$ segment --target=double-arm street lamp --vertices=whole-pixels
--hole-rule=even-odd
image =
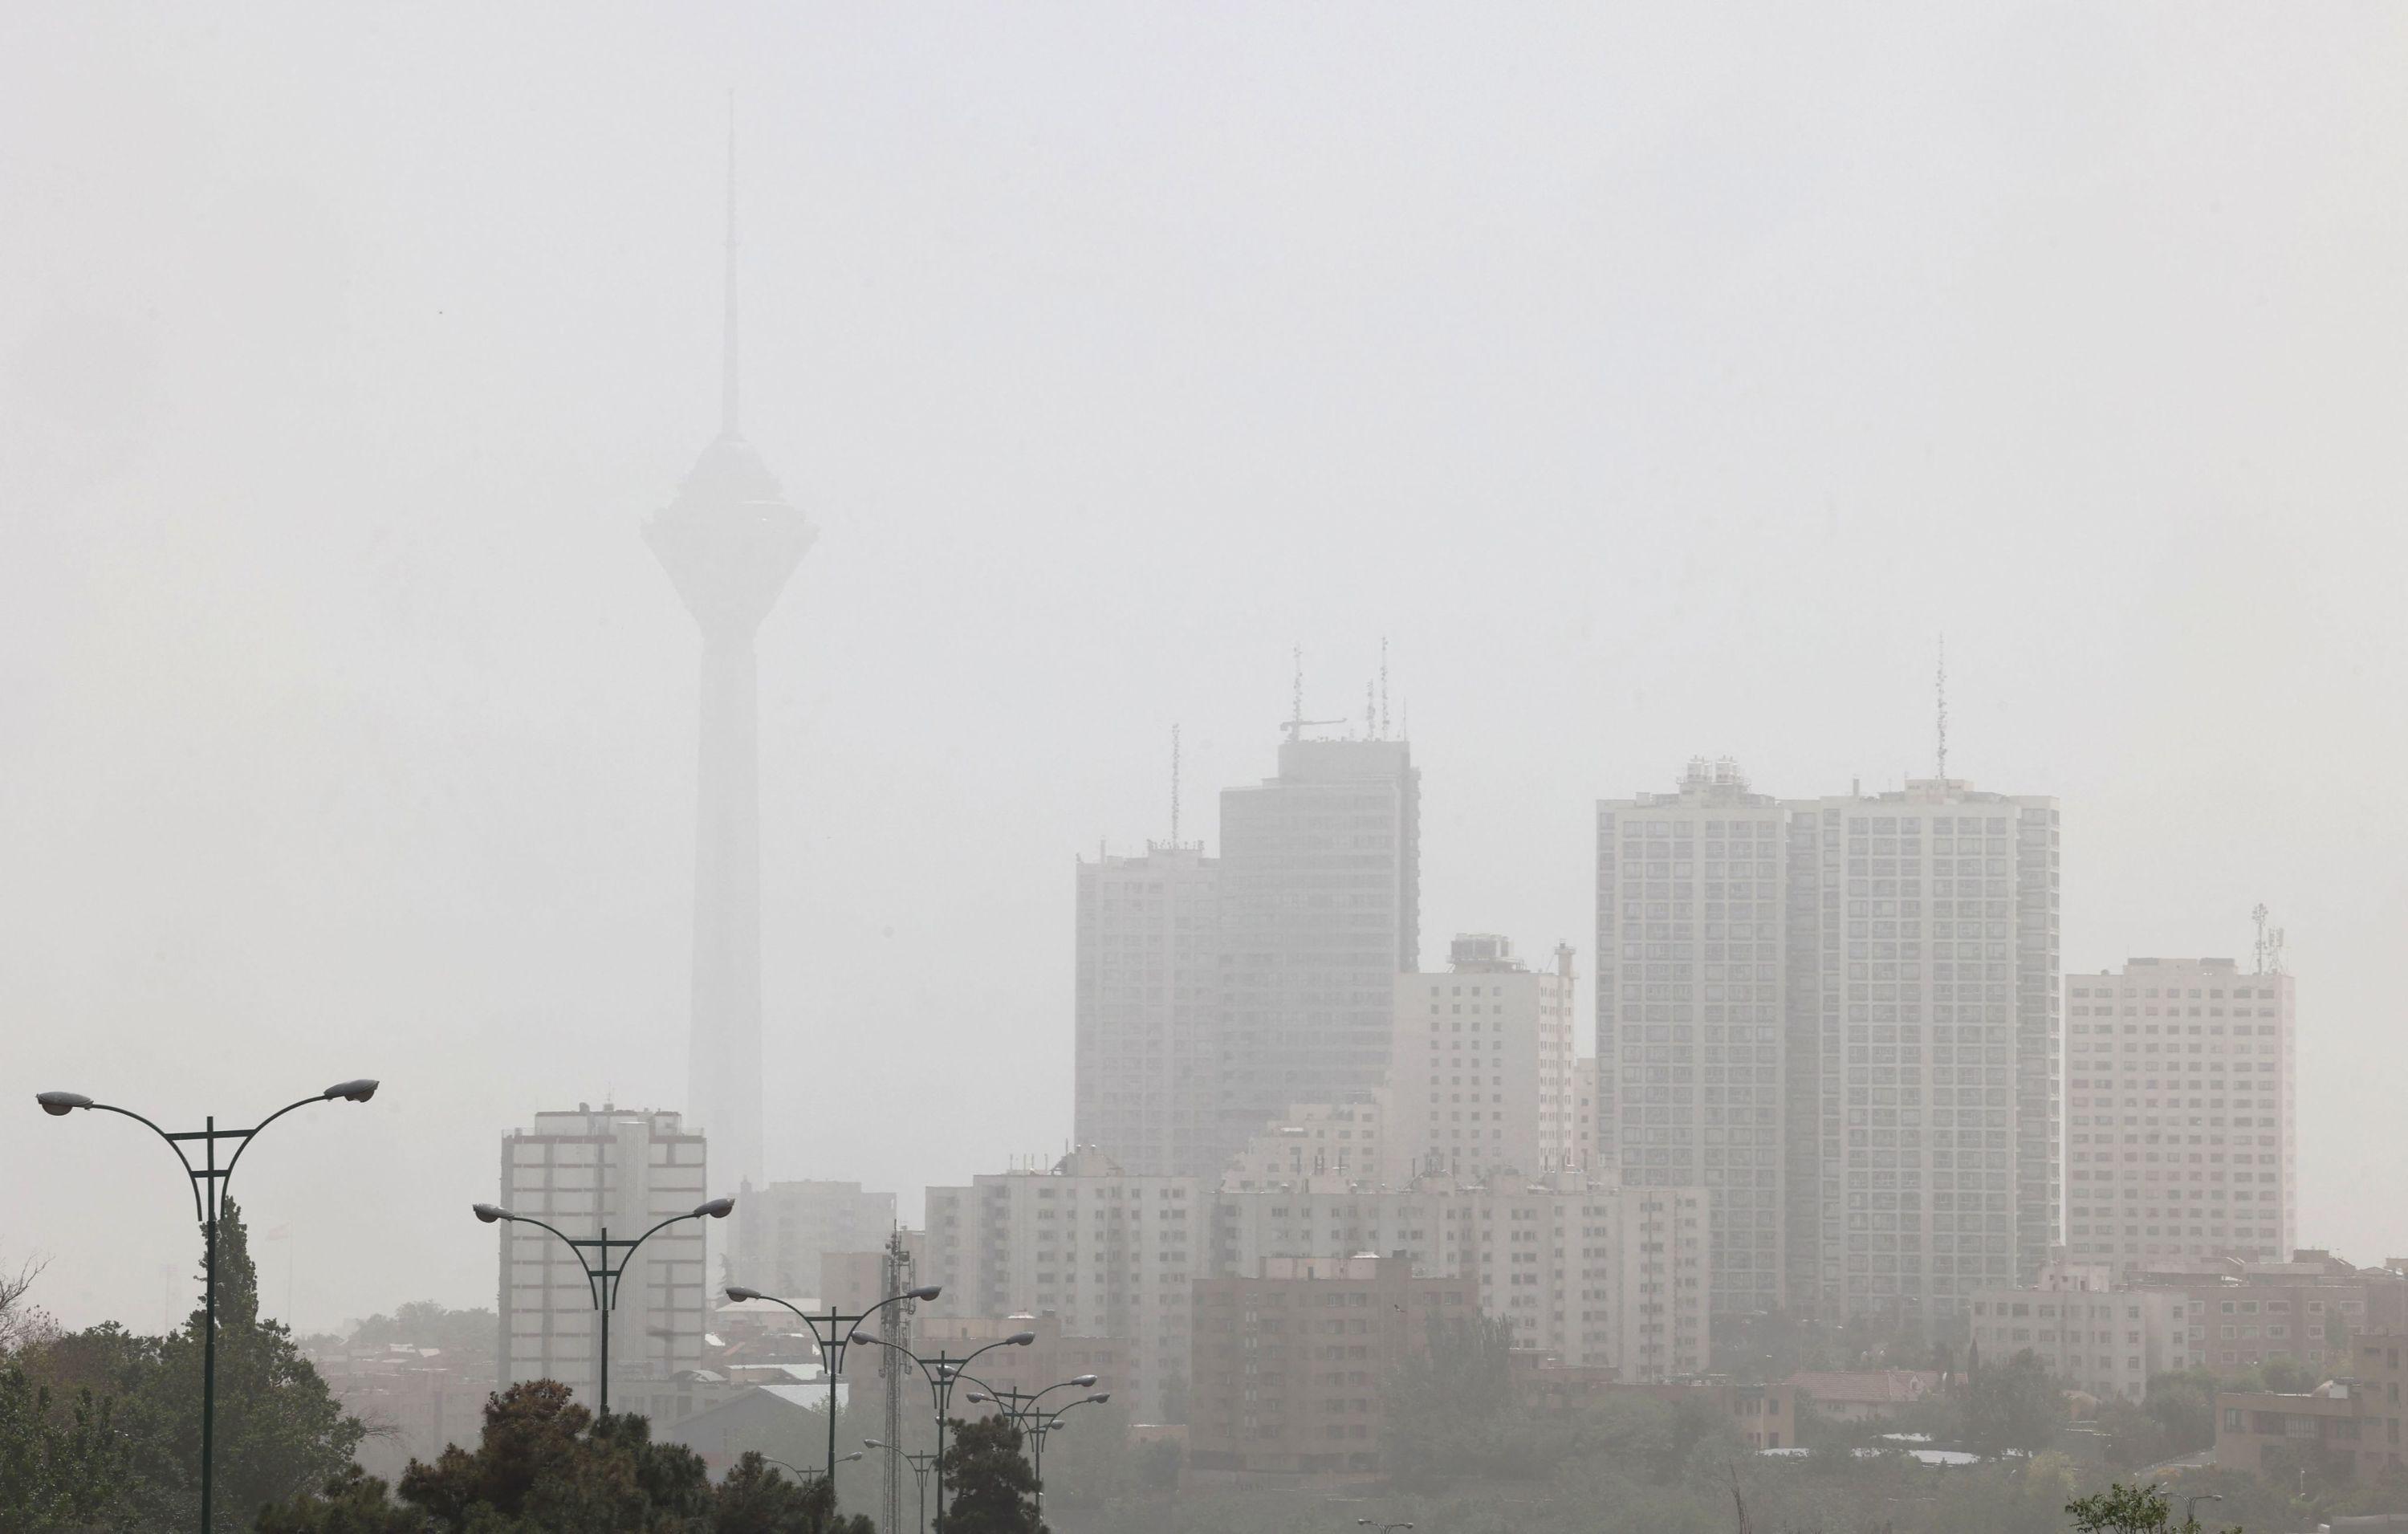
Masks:
[[[942,1463],[952,1392],[963,1376],[963,1368],[988,1351],[1004,1346],[1029,1346],[1036,1340],[1035,1331],[1020,1331],[982,1346],[957,1359],[939,1354],[934,1357],[924,1357],[873,1334],[856,1329],[848,1340],[886,1347],[919,1367],[931,1386],[937,1419],[937,1518],[940,1526],[944,1515],[945,1478]]]
[[[509,1222],[530,1224],[552,1234],[570,1248],[586,1275],[600,1335],[598,1380],[599,1412],[609,1414],[610,1313],[614,1311],[623,1274],[636,1249],[664,1227],[689,1219],[727,1217],[735,1205],[732,1197],[720,1197],[696,1206],[694,1210],[663,1219],[636,1239],[610,1239],[607,1226],[600,1226],[596,1238],[573,1239],[542,1220],[483,1202],[471,1206],[476,1217],[483,1223]],[[588,1261],[587,1248],[595,1249],[597,1260]]]
[[[865,1440],[865,1448],[883,1451],[903,1459],[913,1471],[919,1500],[919,1528],[924,1531],[927,1518],[926,1498],[928,1474],[939,1457],[935,1453],[908,1451],[876,1440]]]
[[[812,1479],[827,1479],[833,1472],[815,1469],[804,1469],[780,1458],[764,1455],[763,1458],[766,1463],[780,1466],[795,1475],[799,1483],[806,1484]],[[861,1460],[864,1456],[862,1453],[857,1452],[841,1457],[835,1463],[849,1463]]]
[[[1392,1534],[1398,1530],[1412,1530],[1414,1527],[1411,1522],[1399,1523],[1380,1524],[1369,1518],[1357,1518],[1357,1524],[1362,1527],[1375,1528],[1382,1534]]]
[[[343,1082],[276,1111],[251,1128],[218,1130],[211,1115],[200,1131],[168,1132],[143,1115],[71,1092],[49,1091],[37,1094],[37,1103],[49,1115],[64,1116],[79,1109],[121,1114],[147,1126],[167,1142],[187,1171],[205,1236],[205,1321],[200,1482],[200,1530],[207,1534],[212,1529],[215,1359],[217,1331],[216,1267],[219,1225],[228,1180],[252,1139],[279,1117],[312,1103],[336,1100],[365,1102],[372,1097],[380,1083],[373,1079]],[[204,1163],[196,1168],[184,1149],[184,1141],[203,1141]],[[232,1156],[220,1168],[217,1154],[219,1140],[235,1141]]]
[[[1060,1425],[1062,1417],[1077,1407],[1109,1402],[1110,1392],[1095,1393],[1049,1412],[1039,1406],[1043,1397],[1056,1390],[1094,1387],[1098,1379],[1092,1372],[1031,1392],[1010,1389],[999,1390],[978,1382],[982,1387],[964,1398],[970,1403],[993,1403],[1030,1437],[1032,1469],[1036,1486],[1036,1512],[1041,1518],[1044,1489],[1042,1461],[1046,1440]]]
[[[818,1348],[828,1384],[827,1430],[827,1461],[831,1469],[836,1461],[836,1431],[838,1409],[837,1380],[845,1347],[861,1323],[893,1305],[909,1301],[933,1301],[941,1296],[941,1285],[923,1285],[888,1297],[860,1314],[842,1314],[831,1304],[824,1316],[809,1314],[784,1298],[741,1285],[730,1285],[724,1290],[729,1299],[737,1303],[761,1299],[784,1307],[804,1322]],[[824,1336],[820,1329],[822,1321],[828,1326]]]

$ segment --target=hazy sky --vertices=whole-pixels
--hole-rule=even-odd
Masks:
[[[2248,954],[2255,902],[2286,925],[2301,1002],[2300,1237],[2368,1263],[2408,1249],[2400,942],[2407,909],[2401,492],[2408,418],[2408,14],[2393,7],[305,6],[0,8],[0,1259],[52,1258],[40,1296],[67,1319],[152,1326],[192,1261],[189,1203],[165,1150],[122,1121],[44,1118],[29,1094],[67,1085],[184,1124],[251,1116],[354,1073],[385,1079],[373,1105],[313,1108],[263,1138],[235,1191],[291,1242],[265,1248],[266,1296],[316,1326],[416,1297],[492,1303],[497,1135],[545,1106],[681,1104],[689,950],[697,637],[638,534],[714,429],[724,97],[738,93],[747,428],[822,534],[761,638],[769,1139],[774,1170],[919,1192],[1061,1144],[1069,1132],[1073,856],[1168,834],[1168,730],[1185,725],[1189,830],[1218,843],[1212,790],[1268,774],[1299,642],[1312,712],[1357,711],[1383,635],[1425,777],[1424,958],[1464,928],[1591,945],[1591,801],[1670,785],[1689,754],[1737,755],[1762,790],[1803,796],[1929,770],[1933,648],[1947,634],[1956,774],[2064,801],[2064,960],[2092,969],[2137,954]]]

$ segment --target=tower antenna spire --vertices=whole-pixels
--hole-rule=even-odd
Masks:
[[[1181,792],[1181,726],[1175,723],[1171,728],[1170,828],[1170,842],[1174,850],[1180,846]]]
[[[1936,776],[1944,782],[1947,778],[1947,712],[1945,640],[1943,632],[1940,638],[1936,684],[1936,734],[1937,739]]]
[[[1302,673],[1300,642],[1292,647],[1293,675],[1291,722],[1302,720]]]
[[[1382,738],[1387,738],[1389,735],[1387,638],[1383,635],[1380,647],[1379,694],[1379,733]]]
[[[735,94],[732,88],[728,91],[727,122],[722,388],[722,436],[733,437],[738,434],[738,360],[737,255],[737,191]]]

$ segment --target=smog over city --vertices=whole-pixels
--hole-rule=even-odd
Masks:
[[[1352,1531],[2407,1531],[2408,1069],[2391,981],[2408,915],[2408,12],[2386,7],[443,4],[17,5],[0,23],[0,1530]]]

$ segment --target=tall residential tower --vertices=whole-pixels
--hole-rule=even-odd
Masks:
[[[1217,860],[1204,855],[1200,844],[1152,843],[1142,856],[1102,855],[1077,865],[1075,1133],[1079,1145],[1099,1148],[1130,1175],[1208,1174],[1201,1112],[1208,1098],[1195,1084],[1212,1080],[1218,994]]]

